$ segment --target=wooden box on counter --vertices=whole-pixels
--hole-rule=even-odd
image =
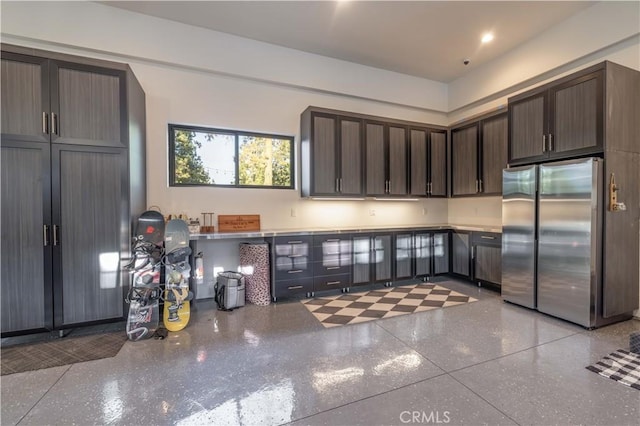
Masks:
[[[218,215],[218,232],[235,232],[256,231],[260,231],[260,215]]]

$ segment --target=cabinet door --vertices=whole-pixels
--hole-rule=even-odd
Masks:
[[[49,89],[48,60],[41,58],[2,52],[1,64],[1,129],[3,137],[19,140],[49,142]]]
[[[465,128],[452,130],[452,196],[475,195],[478,191],[478,170],[477,166],[478,154],[478,125],[476,124]]]
[[[389,195],[407,195],[407,129],[403,127],[389,126]]]
[[[385,234],[383,235],[376,235],[373,239],[373,257],[375,274],[374,275],[375,282],[390,282],[392,279],[393,254],[392,249],[392,234]]]
[[[502,194],[502,171],[507,165],[508,122],[506,113],[499,116],[490,118],[482,122],[482,170],[481,189],[484,194]]]
[[[341,173],[339,185],[339,190],[342,195],[354,195],[358,196],[362,195],[363,158],[362,153],[362,125],[360,120],[340,119],[340,150],[341,156],[340,160],[341,166]]]
[[[124,71],[85,65],[56,61],[51,61],[51,124],[52,142],[70,144],[92,145],[118,147],[126,147],[128,131],[125,125],[127,121],[126,100],[126,75]]]
[[[428,146],[427,131],[420,129],[410,129],[410,171],[409,194],[413,196],[427,196],[429,180],[427,174],[427,160]]]
[[[128,249],[128,217],[126,151],[122,149],[65,145],[54,145],[52,152],[53,223],[57,228],[54,233],[54,307],[56,326],[123,317],[123,282],[120,265],[121,254]]]
[[[450,272],[449,251],[450,238],[451,234],[448,230],[442,232],[434,232],[433,235],[432,253],[433,259],[433,276]]]
[[[430,133],[429,154],[429,170],[430,192],[430,196],[435,197],[447,197],[447,136],[445,131],[433,131]]]
[[[373,281],[371,271],[371,266],[374,262],[372,247],[372,237],[369,235],[359,235],[353,237],[352,244],[353,254],[352,277],[352,281],[353,285],[360,285],[367,284]]]
[[[366,191],[367,195],[385,195],[387,183],[385,137],[384,135],[385,131],[384,125],[380,123],[366,122],[365,125],[366,164]]]
[[[313,193],[317,195],[331,195],[337,193],[337,184],[336,161],[337,144],[336,135],[336,118],[333,116],[314,114],[312,117],[312,123],[313,181]]]
[[[3,138],[0,157],[1,163],[1,199],[0,204],[2,221],[1,230],[1,321],[2,333],[36,329],[52,328],[53,324],[51,304],[52,299],[51,282],[51,239],[48,227],[51,223],[50,172],[50,150],[47,144],[19,141],[9,141]]]
[[[417,277],[426,277],[432,275],[431,267],[433,243],[432,233],[426,232],[417,232],[414,234],[413,247],[413,255],[415,267],[414,276]]]
[[[413,277],[412,265],[413,249],[413,237],[412,233],[400,233],[395,235],[395,279],[407,279]]]
[[[452,262],[452,272],[466,277],[470,277],[470,233],[452,232],[452,253],[453,257]]]
[[[510,102],[508,108],[509,112],[509,129],[510,133],[509,144],[509,164],[545,159],[547,155],[546,150],[546,141],[547,125],[545,117],[546,101],[545,93],[540,93],[516,102]]]
[[[549,142],[550,156],[555,158],[566,157],[568,153],[578,155],[590,153],[601,152],[603,147],[603,72],[599,71],[550,89],[550,128],[551,138]]]
[[[496,246],[475,245],[474,248],[475,252],[474,267],[474,279],[486,281],[500,285],[501,283],[502,272],[501,263],[501,248]]]

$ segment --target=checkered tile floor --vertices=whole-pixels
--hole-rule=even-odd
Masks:
[[[412,285],[379,289],[367,292],[345,294],[328,297],[319,297],[302,301],[306,308],[326,327],[331,327],[368,321],[382,318],[386,318],[477,301],[478,300],[435,284],[418,284]]]

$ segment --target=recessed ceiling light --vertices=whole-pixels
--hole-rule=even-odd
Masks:
[[[494,35],[491,33],[486,33],[482,36],[481,41],[482,43],[486,43],[490,42],[494,39]]]

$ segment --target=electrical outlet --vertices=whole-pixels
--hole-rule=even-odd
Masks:
[[[375,209],[370,209],[369,211],[369,215],[372,216],[376,216],[376,212]]]
[[[291,208],[290,213],[291,217],[297,217],[297,212],[295,208]]]

